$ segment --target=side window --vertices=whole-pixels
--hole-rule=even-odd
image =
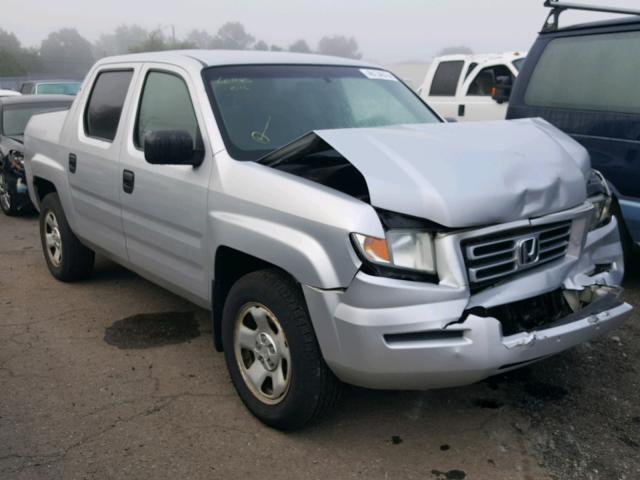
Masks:
[[[557,38],[550,41],[534,68],[525,96],[525,103],[530,106],[595,111],[626,113],[640,113],[640,90],[638,86],[638,52],[640,48],[640,31]]]
[[[447,61],[439,64],[435,73],[431,86],[429,94],[431,96],[455,96],[459,79],[464,65],[464,61]]]
[[[99,74],[93,86],[84,115],[85,132],[87,136],[109,141],[113,140],[116,134],[126,96],[133,74],[133,70],[105,71]]]
[[[25,94],[30,94],[32,89],[33,84],[29,83],[25,83],[21,86],[20,93]]]
[[[134,142],[137,147],[142,148],[144,144],[144,137],[148,132],[167,130],[178,130],[187,131],[196,142],[200,136],[195,113],[188,89],[183,79],[172,73],[153,71],[147,75],[140,102],[134,135]]]
[[[494,65],[496,66],[487,67],[481,70],[476,76],[470,85],[467,94],[474,96],[491,96],[492,92],[492,89],[496,87],[497,79],[501,77],[509,77],[513,81],[513,76],[509,68],[505,65]]]

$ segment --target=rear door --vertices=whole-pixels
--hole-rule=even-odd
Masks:
[[[79,100],[77,108],[83,108],[76,116],[77,122],[66,144],[70,147],[65,153],[65,162],[77,225],[76,228],[78,235],[93,246],[105,250],[120,259],[126,259],[126,250],[119,195],[119,151],[125,131],[121,119],[122,113],[131,101],[131,85],[136,69],[130,65],[104,67],[95,72],[89,83],[90,87]]]
[[[187,74],[180,68],[162,64],[146,64],[141,74],[136,96],[138,101],[129,110],[126,140],[122,150],[119,177],[119,191],[123,212],[123,220],[129,259],[138,271],[159,283],[177,290],[184,295],[201,304],[207,304],[210,292],[207,244],[207,212],[208,186],[212,163],[212,154],[205,136],[204,123],[197,99],[197,90]],[[143,149],[146,133],[160,130],[181,130],[189,132],[206,151],[203,163],[197,167],[186,165],[153,165],[146,162]],[[127,188],[123,183],[125,174],[130,179]]]
[[[459,108],[460,102],[459,93],[463,79],[463,72],[467,63],[464,59],[452,60],[441,61],[432,67],[431,81],[426,83],[421,95],[427,102],[432,107],[444,118],[459,118]]]
[[[461,99],[461,103],[464,107],[463,115],[461,119],[467,121],[500,120],[505,120],[508,105],[506,102],[502,104],[497,103],[492,97],[492,91],[496,86],[498,77],[509,77],[512,85],[517,74],[515,68],[504,63],[493,63],[495,64],[481,65],[474,69],[465,81],[462,88],[465,97]]]

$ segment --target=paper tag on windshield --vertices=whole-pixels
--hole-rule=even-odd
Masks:
[[[389,72],[381,70],[367,69],[360,69],[360,72],[368,78],[370,79],[379,80],[398,81],[396,77]]]

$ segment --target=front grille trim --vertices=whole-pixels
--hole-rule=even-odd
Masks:
[[[572,226],[571,219],[551,224],[524,227],[483,236],[468,238],[461,243],[465,264],[470,284],[474,288],[494,282],[518,273],[563,258],[569,249]],[[537,260],[523,265],[518,260],[518,242],[532,237],[536,237],[539,248]],[[493,249],[499,247],[497,251]]]

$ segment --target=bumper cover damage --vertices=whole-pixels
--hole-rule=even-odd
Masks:
[[[430,284],[370,276],[359,272],[346,291],[326,291],[307,286],[303,288],[319,342],[326,360],[337,376],[347,383],[377,389],[425,389],[465,385],[542,359],[599,336],[621,325],[631,313],[632,307],[622,301],[622,289],[618,286],[622,277],[622,254],[618,239],[617,224],[614,218],[609,224],[588,234],[581,257],[569,257],[523,274],[492,289],[493,293],[483,292],[472,294],[467,284]],[[514,315],[525,307],[531,312],[529,317]],[[521,302],[520,310],[514,308]]]

